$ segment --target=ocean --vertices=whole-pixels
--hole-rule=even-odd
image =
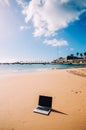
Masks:
[[[86,65],[80,64],[81,65],[77,64],[0,64],[0,74],[14,73],[21,72],[31,72],[44,70],[49,69],[59,69],[74,68],[86,68]]]

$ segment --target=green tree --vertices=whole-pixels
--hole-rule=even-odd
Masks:
[[[77,57],[79,56],[79,52],[76,53]]]
[[[81,59],[83,55],[81,52],[80,55]]]
[[[84,55],[86,59],[86,52],[84,52]]]

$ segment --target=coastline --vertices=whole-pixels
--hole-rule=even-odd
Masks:
[[[31,64],[13,64],[9,63],[11,64],[5,63],[3,64],[1,64],[0,67],[0,75],[7,74],[12,73],[10,74],[15,73],[26,73],[35,72],[48,70],[55,69],[65,69],[80,68],[86,68],[86,64],[44,64],[46,65],[42,64],[34,64],[36,63],[29,65]]]
[[[35,72],[29,73],[24,72],[22,73],[15,73],[2,76],[0,74],[0,129],[9,130],[37,130],[41,129],[42,130],[53,130],[51,129],[58,130],[56,129],[63,130],[74,130],[72,129],[79,130],[85,130],[86,128],[86,110],[86,78],[81,74],[82,75],[78,74],[81,73],[86,74],[86,68],[76,68],[72,69],[54,69]],[[53,98],[53,106],[52,106],[55,111],[52,111],[49,116],[45,116],[40,114],[33,113],[33,109],[37,106],[38,101],[38,97],[40,94],[45,95],[52,96]],[[77,74],[75,73],[77,70]]]

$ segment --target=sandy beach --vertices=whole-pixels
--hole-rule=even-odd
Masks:
[[[19,73],[11,74],[0,76],[0,130],[86,130],[86,69],[55,69],[51,70],[48,70],[39,72],[25,73]],[[56,111],[52,111],[49,116],[47,116],[40,114],[34,113],[33,110],[37,105],[38,103],[38,98],[40,94],[43,95],[51,96],[53,97],[53,101],[52,108]]]

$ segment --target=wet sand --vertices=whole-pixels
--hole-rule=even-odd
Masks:
[[[49,70],[40,72],[28,73],[21,73],[11,74],[0,76],[0,130],[86,130],[86,75],[86,69],[57,69],[55,70]],[[37,106],[38,100],[39,94],[44,95],[53,96],[53,102],[52,106],[53,110],[50,114],[51,115],[47,116],[39,114],[33,112],[33,109]]]

